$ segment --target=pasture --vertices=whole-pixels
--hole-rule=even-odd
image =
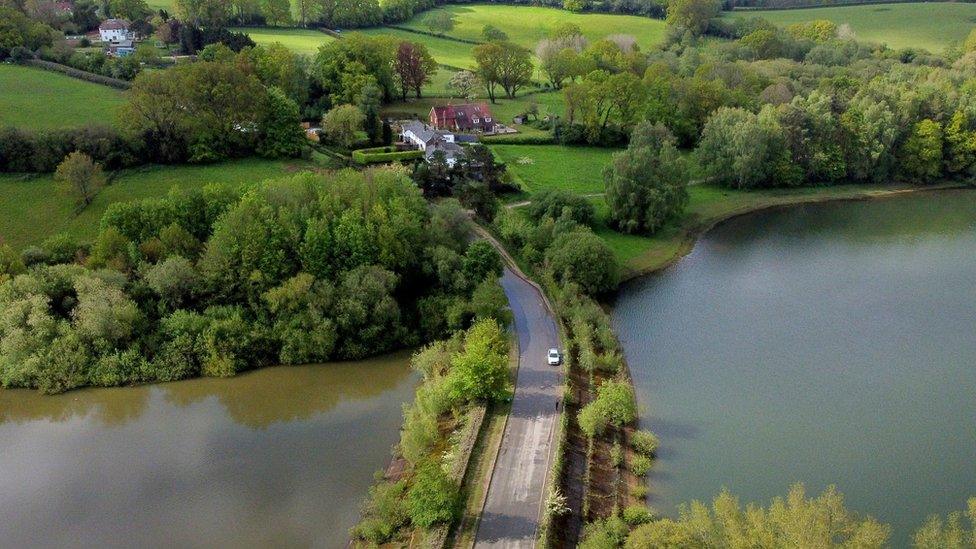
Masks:
[[[499,160],[507,164],[509,170],[526,192],[533,193],[548,189],[560,189],[581,194],[603,193],[604,189],[602,170],[610,161],[615,149],[592,147],[552,145],[500,145],[491,145],[492,150]]]
[[[153,166],[123,171],[112,182],[98,193],[92,203],[80,213],[76,212],[73,195],[54,181],[50,174],[27,176],[0,174],[0,209],[5,215],[0,216],[0,243],[8,244],[18,249],[30,244],[36,244],[55,234],[66,232],[80,240],[91,240],[97,233],[101,216],[111,203],[164,196],[172,187],[189,188],[212,184],[240,185],[251,184],[273,177],[282,175],[306,165],[300,161],[272,161],[260,159],[248,159],[211,165],[183,166]]]
[[[62,74],[35,68],[0,63],[0,126],[14,126],[26,129],[53,129],[93,124],[113,125],[116,121],[116,111],[125,101],[124,92],[102,85],[79,80]]]
[[[915,47],[928,49],[933,52],[940,52],[953,43],[963,41],[976,23],[976,4],[945,2],[925,3],[882,4],[787,10],[741,11],[726,15],[726,17],[741,17],[760,16],[779,26],[820,19],[830,20],[837,24],[849,24],[858,40],[883,43],[893,48]]]
[[[334,37],[319,31],[312,29],[278,28],[269,27],[249,27],[245,28],[234,28],[230,30],[247,33],[255,43],[261,45],[266,45],[274,42],[278,42],[295,52],[314,55],[321,45],[334,41]]]
[[[665,21],[638,16],[595,13],[575,13],[559,9],[533,6],[487,5],[450,5],[440,8],[455,15],[457,26],[446,35],[462,39],[482,41],[481,33],[484,26],[491,24],[508,34],[511,41],[531,49],[557,25],[568,22],[578,25],[589,40],[597,40],[613,34],[627,34],[635,36],[639,45],[644,48],[657,44],[664,37]],[[418,14],[400,26],[426,31],[423,21],[433,10]]]

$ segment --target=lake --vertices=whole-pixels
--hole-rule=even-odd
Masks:
[[[650,505],[673,515],[679,503],[696,499],[708,501],[725,486],[744,501],[764,502],[786,493],[793,482],[803,481],[810,495],[833,483],[846,497],[848,507],[893,525],[892,545],[903,548],[928,514],[965,509],[966,498],[976,492],[976,191],[953,191],[858,202],[815,204],[757,213],[731,220],[703,236],[691,254],[667,270],[624,285],[612,313],[636,384],[643,424],[661,436],[661,453],[650,478]]]
[[[410,401],[419,378],[409,370],[409,352],[375,359],[313,366],[267,368],[228,379],[198,379],[150,386],[79,390],[51,397],[27,390],[0,390],[0,538],[4,547],[343,547],[376,471],[389,463],[391,446],[398,440],[402,403]]]

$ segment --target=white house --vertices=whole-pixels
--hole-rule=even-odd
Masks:
[[[117,42],[134,39],[134,34],[129,29],[129,22],[122,19],[109,19],[102,22],[99,26],[99,32],[101,40],[105,42]]]
[[[452,167],[464,153],[463,148],[455,142],[455,134],[437,129],[418,121],[402,122],[401,129],[401,138],[403,142],[414,145],[420,150],[425,152],[425,158],[428,162],[438,150],[444,153],[447,164]]]

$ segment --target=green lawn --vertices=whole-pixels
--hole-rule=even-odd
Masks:
[[[442,8],[456,15],[456,27],[447,35],[459,38],[480,41],[483,27],[489,23],[507,33],[512,41],[531,49],[554,27],[563,22],[571,22],[577,24],[589,40],[597,40],[613,34],[627,34],[635,36],[639,45],[645,48],[658,43],[664,37],[665,27],[664,21],[638,16],[590,13],[582,14],[559,9],[533,6],[491,5],[453,5]],[[432,10],[419,14],[401,25],[427,31],[422,22]]]
[[[784,26],[794,23],[820,19],[827,19],[839,24],[848,23],[859,40],[884,43],[893,48],[920,47],[937,53],[954,42],[963,41],[976,23],[976,4],[945,2],[847,6],[789,10],[743,11],[727,16],[747,17],[755,15],[763,17],[776,24]]]
[[[5,64],[0,64],[0,125],[9,125],[32,129],[52,129],[78,126],[93,123],[112,125],[116,123],[116,110],[125,100],[124,92],[109,87],[80,80],[62,74],[29,67]]]
[[[108,205],[115,202],[162,196],[174,187],[186,188],[206,185],[210,183],[237,185],[255,183],[268,178],[281,175],[306,165],[299,161],[270,161],[257,158],[204,166],[155,166],[125,171],[98,194],[92,204],[76,215],[74,199],[69,192],[55,183],[50,175],[25,178],[17,175],[0,174],[0,242],[19,248],[29,244],[35,244],[54,234],[67,232],[83,240],[91,239],[96,235],[100,218]]]
[[[370,35],[386,35],[402,40],[423,43],[436,61],[440,64],[461,68],[470,68],[474,66],[472,54],[473,45],[442,38],[439,38],[401,30],[383,27],[355,31]]]
[[[279,42],[288,48],[296,52],[314,55],[321,45],[334,41],[334,37],[319,31],[311,29],[302,29],[265,27],[249,28],[235,28],[231,30],[247,33],[256,44],[263,45]]]
[[[606,148],[551,145],[492,145],[491,148],[500,160],[508,165],[510,171],[525,191],[531,194],[542,190],[556,188],[583,194],[602,193],[604,189],[602,170],[609,162],[615,150]]]

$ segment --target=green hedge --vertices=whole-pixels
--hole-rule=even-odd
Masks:
[[[355,162],[362,165],[391,162],[416,159],[423,157],[423,151],[418,150],[398,151],[393,147],[375,147],[377,148],[360,149],[352,152],[352,157]]]
[[[526,135],[517,133],[515,134],[503,134],[487,136],[482,136],[482,141],[487,144],[533,145],[543,145],[554,144],[555,141],[551,134],[541,135]]]

